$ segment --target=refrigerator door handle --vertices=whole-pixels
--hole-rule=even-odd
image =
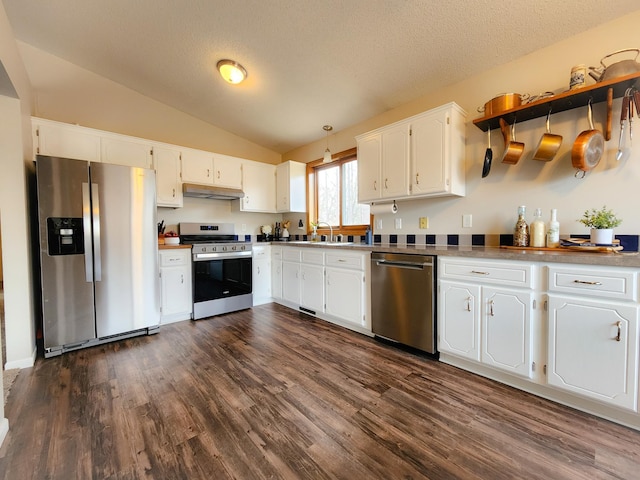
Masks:
[[[92,208],[93,228],[94,260],[95,281],[101,281],[101,244],[100,239],[101,235],[100,228],[100,216],[99,193],[99,188],[97,183],[91,183]]]
[[[83,218],[84,247],[85,267],[85,278],[87,283],[93,283],[93,270],[92,247],[91,216],[91,208],[89,184],[87,183],[82,183]]]

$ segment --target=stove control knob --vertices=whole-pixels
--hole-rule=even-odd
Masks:
[[[231,247],[234,252],[237,248],[235,245]]]

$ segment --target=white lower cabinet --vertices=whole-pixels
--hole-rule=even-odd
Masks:
[[[438,338],[438,350],[481,363],[517,376],[531,378],[533,370],[532,322],[534,306],[533,282],[535,271],[533,265],[516,262],[490,261],[439,257],[440,280],[439,285]]]
[[[337,248],[328,249],[312,248],[297,248],[285,246],[281,247],[282,269],[281,281],[282,291],[280,296],[273,294],[273,298],[287,306],[305,311],[322,319],[327,320],[366,334],[371,334],[369,307],[369,286],[368,277],[370,253],[353,252]],[[276,267],[276,257],[271,255],[274,262],[272,273],[273,282],[279,281],[278,275],[273,272]]]
[[[638,412],[638,337],[639,307],[637,303],[637,273],[630,269],[613,270],[601,267],[553,266],[548,268],[549,276],[548,316],[549,323],[548,338],[548,383],[553,387],[632,411]],[[574,295],[566,295],[569,290]]]
[[[259,305],[271,302],[271,247],[268,245],[253,245],[252,272],[252,283],[253,305]]]
[[[191,250],[187,248],[182,249],[164,249],[159,251],[161,295],[161,323],[164,324],[182,320],[186,320],[192,318],[192,307],[193,303],[192,296]]]
[[[277,301],[282,299],[282,247],[278,246],[272,246],[271,249],[271,294],[273,299]]]

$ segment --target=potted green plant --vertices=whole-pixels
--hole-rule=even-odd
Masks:
[[[600,209],[596,209],[586,210],[583,215],[578,221],[591,229],[590,233],[591,237],[591,243],[602,244],[613,244],[613,229],[622,223],[622,219],[617,217],[613,211],[605,206]]]

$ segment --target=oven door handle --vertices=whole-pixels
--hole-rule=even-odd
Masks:
[[[235,258],[252,257],[252,251],[235,251],[233,252],[209,253],[199,253],[193,255],[193,261],[204,261],[212,259],[225,258]]]

